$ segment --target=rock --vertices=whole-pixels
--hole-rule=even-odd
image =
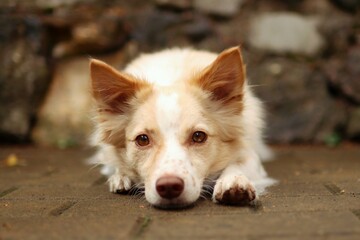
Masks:
[[[20,142],[29,140],[29,134],[35,119],[37,109],[43,98],[49,82],[51,70],[46,57],[48,53],[47,35],[44,26],[35,18],[29,17],[19,18],[7,16],[2,16],[0,19],[0,27],[2,30],[0,34],[0,53],[1,57],[0,62],[0,139],[3,141],[9,141]]]
[[[333,13],[335,8],[329,1],[330,0],[315,0],[317,1],[309,0],[303,0],[301,6],[300,12],[304,13],[306,15],[326,15],[328,16]],[[327,19],[330,20],[330,18]]]
[[[96,9],[89,6],[82,6],[78,8],[69,9],[62,13],[62,16],[58,17],[53,17],[52,21],[48,20],[51,24],[58,24],[62,21],[67,23],[63,27],[63,32],[70,32],[69,39],[62,40],[57,44],[53,50],[53,57],[58,58],[80,54],[94,54],[111,51],[121,48],[129,38],[130,32],[124,9],[120,7],[115,7],[104,9]],[[95,19],[89,17],[89,13],[90,13],[100,16]],[[77,19],[71,16],[77,14]],[[81,9],[83,9],[85,13],[82,13]]]
[[[188,24],[184,27],[184,31],[185,35],[189,37],[193,42],[198,42],[204,39],[212,34],[214,30],[213,29],[209,20],[204,17],[198,16],[197,15],[192,22]]]
[[[86,4],[93,3],[99,0],[24,0],[26,1],[20,0],[2,0],[0,3],[1,7],[5,6],[6,7],[14,7],[22,9],[27,10],[27,11],[36,9],[37,10],[46,10],[59,8],[64,7],[71,7],[77,4]]]
[[[37,7],[45,9],[52,9],[61,7],[65,6],[69,6],[74,5],[80,3],[90,3],[96,1],[94,0],[36,0],[35,2],[37,6]]]
[[[339,92],[347,98],[356,103],[360,105],[360,45],[353,47],[349,49],[347,53],[343,58],[337,57],[333,57],[329,62],[324,65],[325,71],[331,84],[335,91]]]
[[[53,80],[45,100],[38,113],[38,121],[32,133],[32,137],[35,143],[46,146],[56,146],[62,148],[81,145],[86,145],[93,128],[91,120],[93,101],[90,92],[89,58],[85,57],[79,57],[71,59],[65,59],[57,64],[55,71]],[[116,53],[108,57],[104,60],[115,67],[122,66],[123,58],[123,54]]]
[[[358,108],[353,109],[350,114],[349,120],[346,131],[347,136],[351,139],[358,140],[360,140],[360,107],[356,107]]]
[[[327,14],[320,17],[319,24],[319,29],[322,34],[327,41],[325,53],[332,55],[337,52],[342,53],[348,51],[349,43],[350,39],[354,38],[354,31],[356,24],[356,20],[349,15],[338,11],[332,11]]]
[[[309,56],[314,56],[318,54],[324,45],[324,40],[317,29],[317,23],[314,19],[302,16],[294,13],[280,12],[276,13],[266,13],[253,17],[247,42],[252,46],[259,49],[279,54],[283,54],[287,53],[298,54]]]
[[[330,0],[333,4],[343,10],[351,13],[355,13],[360,7],[360,1],[358,0]]]
[[[132,17],[134,17],[131,28],[132,28],[131,38],[138,43],[141,48],[140,51],[146,52],[161,49],[169,45],[170,39],[171,41],[178,40],[173,37],[178,37],[181,33],[181,28],[170,28],[173,26],[177,26],[181,23],[188,20],[181,15],[170,12],[162,11],[152,9],[148,9],[145,11],[143,11]],[[168,34],[171,30],[175,31],[172,35]]]
[[[257,86],[254,89],[265,103],[268,112],[267,121],[267,136],[270,141],[279,143],[321,141],[325,140],[326,136],[330,135],[340,126],[345,124],[345,110],[334,101],[329,95],[327,91],[326,78],[319,70],[313,70],[306,62],[300,62],[285,58],[275,58],[266,60],[259,64],[249,63],[248,66],[254,65],[248,69],[250,84]]]
[[[188,9],[192,7],[192,0],[155,0],[155,2],[158,6],[163,7],[169,7],[179,9]]]
[[[56,67],[53,80],[44,103],[41,107],[39,111],[37,124],[33,132],[32,137],[35,143],[48,146],[50,145],[64,147],[83,144],[90,131],[91,124],[90,113],[91,104],[89,70],[89,59],[84,57],[73,59],[58,63]]]
[[[220,16],[225,17],[231,17],[235,15],[237,13],[240,6],[244,1],[245,0],[194,0],[194,8],[201,12],[203,12]]]

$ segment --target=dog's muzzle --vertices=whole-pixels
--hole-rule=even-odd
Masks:
[[[171,200],[180,196],[184,189],[184,180],[176,176],[168,175],[170,176],[164,176],[160,178],[156,181],[156,190],[157,192],[162,198]]]

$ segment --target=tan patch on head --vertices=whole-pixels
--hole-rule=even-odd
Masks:
[[[233,154],[241,149],[243,132],[242,125],[243,97],[246,78],[245,73],[245,67],[241,56],[240,49],[236,47],[226,50],[220,54],[214,62],[190,80],[187,91],[193,95],[204,109],[203,113],[205,118],[208,119],[214,128],[215,136],[211,137],[217,141],[212,147],[216,149],[216,161],[209,161],[207,173],[212,174],[222,170],[234,157]],[[205,156],[208,153],[204,152]]]
[[[125,146],[125,128],[131,117],[133,110],[135,109],[146,100],[151,93],[152,89],[152,85],[140,79],[138,79],[128,74],[118,72],[118,71],[105,63],[98,60],[92,59],[90,63],[90,67],[92,84],[92,92],[97,104],[97,115],[95,119],[97,122],[97,137],[99,142],[105,142],[120,148]]]
[[[90,63],[90,68],[92,83],[92,93],[101,109],[105,109],[109,112],[120,113],[124,113],[127,109],[129,100],[136,95],[136,93],[144,89],[152,87],[150,84],[142,80],[136,78],[128,74],[119,72],[115,69],[103,62],[98,60],[92,59]]]
[[[213,99],[217,101],[221,101],[225,104],[229,104],[231,102],[241,102],[243,95],[243,89],[245,81],[245,68],[239,47],[236,47],[223,51],[211,65],[206,68],[197,76],[192,79],[192,83],[198,86],[202,89],[211,93]]]
[[[239,47],[234,47],[221,52],[214,62],[198,74],[193,77],[189,82],[195,97],[199,100],[206,111],[207,116],[212,122],[216,122],[222,141],[230,143],[236,140],[242,132],[241,125],[241,116],[243,108],[243,99],[246,76],[246,72],[245,68]]]

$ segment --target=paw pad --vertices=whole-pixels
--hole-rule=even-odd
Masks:
[[[252,187],[248,187],[247,189],[237,186],[233,187],[223,192],[225,193],[218,193],[215,197],[216,201],[223,204],[236,205],[244,205],[248,204],[253,201],[256,197],[255,191]]]

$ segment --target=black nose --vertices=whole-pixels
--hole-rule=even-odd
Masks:
[[[158,193],[162,198],[171,199],[175,198],[179,196],[180,196],[183,191],[184,187],[184,182],[181,178],[174,176],[166,176],[159,178],[156,182],[156,189]]]

